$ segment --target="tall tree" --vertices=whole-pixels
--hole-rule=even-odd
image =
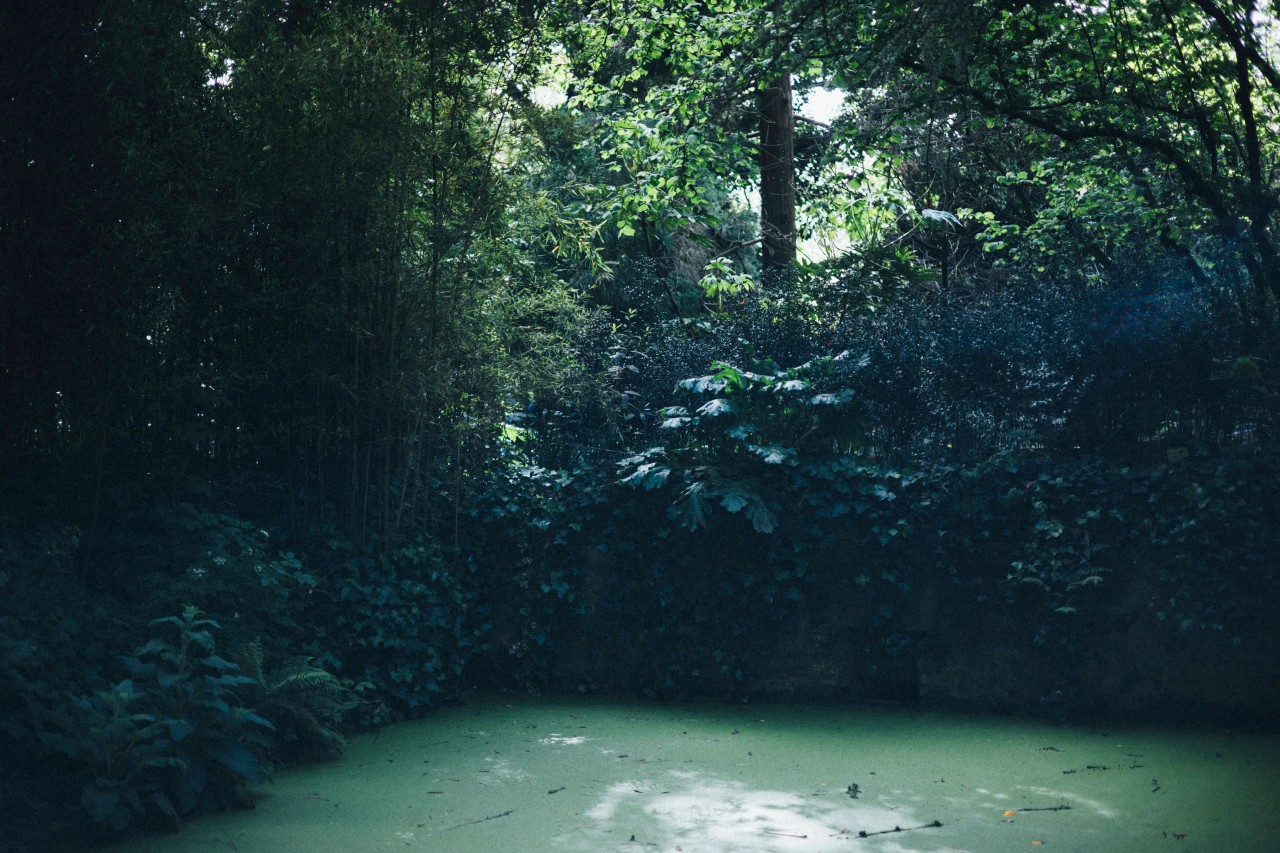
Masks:
[[[790,43],[789,5],[771,0],[715,0],[687,3],[675,9],[656,0],[641,5],[604,3],[591,5],[592,14],[572,34],[576,61],[582,71],[578,103],[605,116],[602,153],[626,179],[609,195],[606,210],[626,235],[641,222],[676,230],[695,222],[714,226],[718,213],[712,199],[722,191],[759,190],[759,230],[752,243],[761,244],[760,265],[769,274],[795,264],[797,239],[795,141]],[[729,250],[718,246],[707,257]]]
[[[796,223],[795,119],[793,109],[792,82],[790,72],[784,72],[766,83],[760,91],[760,132],[759,155],[762,253],[762,268],[765,275],[780,273],[794,265],[797,256]]]

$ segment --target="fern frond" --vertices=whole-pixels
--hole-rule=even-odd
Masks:
[[[339,679],[332,674],[323,669],[309,665],[303,666],[276,673],[270,688],[271,692],[298,694],[317,692],[335,694],[342,693],[345,689]]]
[[[262,642],[259,638],[244,645],[237,656],[243,672],[260,683],[265,685],[264,668],[264,654]]]

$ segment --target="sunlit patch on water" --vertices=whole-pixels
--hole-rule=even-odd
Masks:
[[[1074,808],[1087,808],[1100,817],[1113,818],[1120,816],[1119,811],[1099,801],[1087,798],[1073,792],[1033,786],[1020,786],[1018,787],[1038,796],[1071,804]]]
[[[588,738],[584,736],[566,736],[558,734],[552,734],[539,740],[539,743],[545,745],[578,745],[586,742]]]
[[[513,765],[510,759],[502,758],[495,758],[491,756],[483,759],[488,766],[480,772],[505,780],[521,780],[529,778],[529,773]],[[482,784],[486,784],[482,779],[477,779]]]
[[[572,851],[595,851],[618,842],[657,846],[653,839],[661,839],[663,850],[675,847],[711,853],[742,851],[824,850],[849,849],[843,842],[859,841],[861,849],[883,851],[934,849],[927,843],[904,847],[896,840],[870,835],[900,827],[908,831],[924,823],[910,809],[831,796],[803,796],[793,792],[754,788],[738,782],[690,771],[672,771],[661,776],[620,782],[609,786],[583,816],[590,822],[556,838],[557,849]]]

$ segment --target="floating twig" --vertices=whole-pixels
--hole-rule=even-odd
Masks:
[[[1100,765],[1088,765],[1083,768],[1078,768],[1063,770],[1062,772],[1064,775],[1077,773],[1083,770],[1094,771],[1106,771],[1114,768],[1110,766]],[[1114,769],[1138,769],[1144,767],[1145,765],[1135,763],[1127,766],[1119,765]]]
[[[498,814],[457,824],[446,828],[445,831],[447,831],[467,826],[481,823],[501,818],[513,814],[515,810],[513,809]]]
[[[919,826],[903,828],[898,825],[888,830],[873,832],[859,831],[858,838],[866,838],[874,836],[918,830],[929,828],[939,828],[944,825],[939,821],[936,820],[931,823]]]

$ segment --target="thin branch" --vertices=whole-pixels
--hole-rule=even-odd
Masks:
[[[1039,114],[1002,102],[952,74],[928,68],[918,61],[906,61],[903,67],[918,73],[931,73],[935,78],[988,109],[1069,141],[1081,141],[1093,139],[1106,139],[1125,142],[1161,156],[1174,167],[1192,195],[1201,199],[1220,222],[1234,222],[1231,205],[1172,142],[1147,135],[1133,129],[1111,124],[1090,124],[1083,121],[1073,128],[1051,115]]]
[[[734,252],[747,247],[762,243],[764,238],[760,237],[751,240],[736,243],[713,256],[710,260],[715,260],[726,256]]]
[[[1259,50],[1256,38],[1251,29],[1243,32],[1238,28],[1228,13],[1212,0],[1193,0],[1197,6],[1217,24],[1238,51],[1254,68],[1258,70],[1273,88],[1280,92],[1280,72]]]
[[[798,121],[830,131],[833,129],[831,125],[827,123],[798,114],[794,114],[794,120]]]

